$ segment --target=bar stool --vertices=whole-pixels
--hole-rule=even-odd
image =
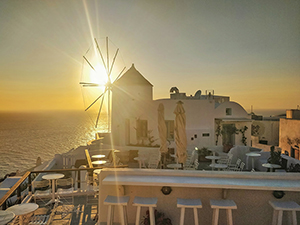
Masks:
[[[128,204],[130,197],[128,196],[112,196],[108,195],[104,201],[104,205],[108,205],[108,206],[107,225],[111,225],[113,224],[114,214],[114,206],[122,206],[120,207],[121,219],[121,223],[122,225],[126,225],[128,224],[127,217],[127,212],[126,208]]]
[[[218,224],[219,214],[219,209],[226,209],[227,219],[227,224],[229,225],[233,225],[232,213],[232,209],[237,209],[237,207],[236,203],[232,200],[210,200],[210,204],[213,211],[212,225],[216,225]]]
[[[284,211],[291,211],[292,219],[293,222],[292,223],[293,225],[297,225],[297,222],[296,211],[300,211],[300,207],[296,202],[292,201],[269,201],[270,205],[274,208],[273,215],[272,225],[281,225],[282,223],[283,210]]]
[[[202,208],[202,203],[200,199],[185,199],[177,198],[177,207],[180,208],[181,208],[180,221],[180,225],[184,225],[185,209],[186,208],[192,208],[194,212],[194,219],[195,225],[198,225],[199,223],[198,215],[197,210],[197,208]]]
[[[150,225],[155,225],[155,222],[154,207],[158,206],[157,205],[157,198],[141,197],[136,196],[133,201],[133,206],[137,206],[136,221],[135,225],[139,225],[140,223],[140,219],[141,207],[149,207],[150,219]]]

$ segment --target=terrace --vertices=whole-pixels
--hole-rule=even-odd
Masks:
[[[233,211],[233,224],[271,224],[273,211],[268,201],[291,201],[300,202],[300,173],[264,172],[251,173],[247,171],[212,171],[208,162],[200,162],[198,167],[193,170],[147,169],[140,169],[137,161],[129,160],[128,165],[119,165],[115,168],[93,167],[91,157],[85,154],[86,162],[91,168],[55,169],[44,171],[31,171],[24,174],[1,199],[0,204],[4,211],[12,205],[22,203],[37,203],[38,209],[21,217],[24,224],[38,224],[34,220],[43,216],[45,224],[106,224],[109,206],[103,204],[107,195],[120,196],[129,196],[129,202],[127,208],[129,225],[135,223],[137,207],[132,205],[134,197],[154,197],[158,199],[156,209],[164,214],[166,218],[170,218],[173,225],[179,224],[180,218],[180,210],[177,206],[177,198],[200,198],[203,206],[198,212],[200,224],[210,224],[213,216],[213,211],[210,206],[210,199],[230,199],[236,203],[237,209]],[[64,174],[64,179],[73,178],[72,192],[60,193],[55,189],[55,203],[48,204],[52,197],[51,193],[35,200],[34,181],[40,180],[46,174]],[[193,210],[185,210],[185,224],[194,224]],[[117,208],[114,217],[114,224],[122,224],[122,218]],[[221,209],[219,222],[224,225],[226,221],[225,213]],[[9,224],[20,224],[21,216],[16,216]],[[283,224],[288,224],[289,216],[283,213]],[[141,208],[141,220],[146,216],[146,208]],[[93,155],[96,151],[85,152]],[[172,159],[168,159],[166,163],[172,163]],[[300,221],[299,212],[296,218]],[[69,167],[64,163],[61,167]],[[85,179],[89,177],[94,179]]]

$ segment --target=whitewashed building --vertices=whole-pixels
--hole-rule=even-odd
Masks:
[[[203,93],[199,90],[192,96],[187,96],[179,91],[176,87],[170,88],[170,98],[153,100],[153,85],[133,66],[118,80],[114,83],[112,101],[112,117],[111,130],[114,144],[120,146],[128,146],[132,145],[151,146],[159,145],[158,122],[158,106],[161,102],[164,106],[165,119],[168,129],[167,133],[169,146],[175,146],[174,139],[174,123],[175,117],[174,110],[178,101],[183,102],[183,106],[186,114],[186,130],[188,146],[193,147],[204,147],[227,144],[232,145],[251,145],[251,121],[250,116],[240,104],[230,101],[230,97],[226,96],[218,96],[214,95],[214,91],[206,91]],[[240,132],[247,127],[244,133]],[[229,131],[236,131],[233,134]],[[220,131],[218,136],[218,130]]]

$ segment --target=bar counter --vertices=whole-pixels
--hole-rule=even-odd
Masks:
[[[211,224],[212,211],[209,205],[209,199],[232,199],[237,203],[238,209],[233,212],[234,224],[271,224],[272,218],[272,209],[268,202],[276,199],[273,195],[273,191],[284,191],[285,195],[282,199],[283,201],[292,200],[300,203],[300,173],[286,173],[278,172],[274,173],[260,172],[238,172],[186,170],[169,170],[147,169],[103,169],[99,175],[99,186],[100,191],[99,200],[99,217],[101,222],[106,221],[107,208],[102,204],[107,195],[123,195],[130,196],[128,211],[129,224],[134,224],[136,208],[131,205],[132,201],[135,196],[148,197],[158,197],[158,203],[157,210],[161,211],[171,219],[174,224],[178,224],[180,211],[176,206],[176,198],[201,198],[203,205],[203,209],[199,210],[199,214],[200,224]],[[160,189],[164,186],[171,187],[172,191],[169,195],[164,195]],[[191,210],[187,210],[186,215],[187,224],[193,224],[192,215],[188,216]],[[221,216],[220,223],[224,222],[226,216]],[[118,221],[117,214],[115,221]],[[300,215],[297,215],[300,222]]]

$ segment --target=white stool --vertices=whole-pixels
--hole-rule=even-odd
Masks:
[[[121,223],[122,225],[126,225],[128,224],[127,219],[127,212],[126,208],[128,204],[130,197],[128,196],[112,196],[108,195],[104,201],[104,205],[108,205],[108,206],[107,225],[112,225],[114,217],[114,206],[122,206],[120,207],[121,219]]]
[[[199,223],[198,215],[197,210],[197,208],[202,208],[202,203],[200,199],[185,199],[177,198],[177,207],[180,208],[181,208],[180,221],[180,225],[183,225],[184,223],[185,212],[185,208],[192,208],[194,212],[194,219],[195,225],[198,225]]]
[[[142,197],[138,197],[136,196],[133,201],[133,206],[137,206],[136,221],[136,223],[134,224],[139,225],[140,223],[140,219],[141,207],[149,207],[150,221],[150,225],[155,225],[155,222],[154,207],[158,206],[157,205],[157,198]]]
[[[281,225],[282,223],[283,210],[284,211],[291,211],[292,219],[293,223],[291,224],[296,225],[297,225],[297,222],[296,211],[300,211],[300,207],[296,202],[292,201],[269,201],[270,205],[274,208],[273,215],[272,225]]]
[[[229,225],[233,225],[232,213],[232,209],[237,209],[237,206],[233,200],[210,200],[210,204],[212,209],[213,209],[213,214],[212,225],[216,225],[218,224],[219,214],[219,209],[226,209],[227,219],[227,224]]]

